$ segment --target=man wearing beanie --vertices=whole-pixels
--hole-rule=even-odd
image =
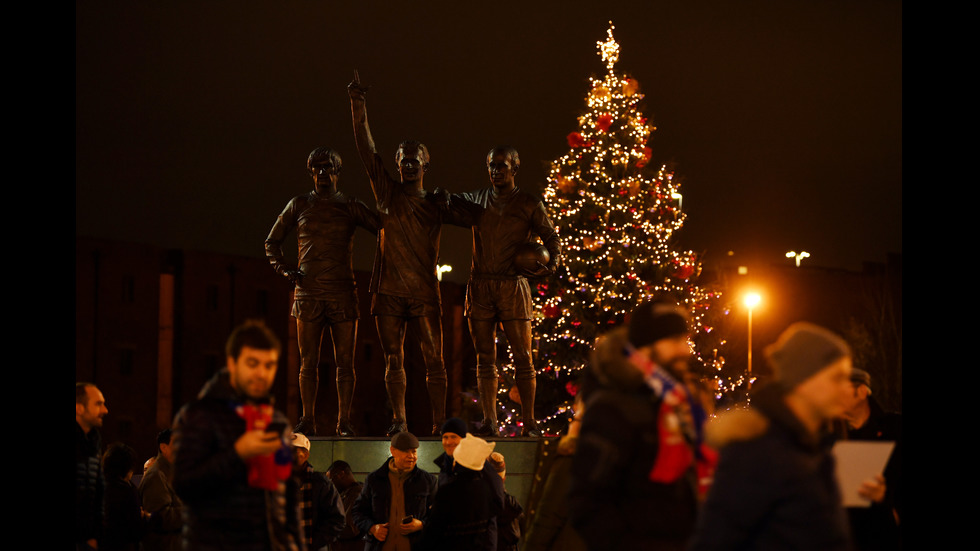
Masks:
[[[391,457],[378,469],[367,476],[363,489],[351,510],[354,523],[365,536],[365,551],[407,551],[420,545],[421,531],[427,525],[427,515],[437,488],[436,477],[417,467],[419,441],[414,435],[406,431],[400,431],[392,437],[390,448]]]
[[[713,485],[708,493],[692,546],[694,550],[727,549],[755,549],[842,550],[851,548],[847,524],[835,475],[835,463],[824,434],[830,422],[844,413],[850,391],[851,351],[846,342],[830,331],[810,323],[798,322],[786,329],[775,343],[766,348],[766,356],[773,370],[774,380],[754,394],[749,409],[732,411],[717,418],[709,427],[709,440],[720,449],[720,458]]]
[[[452,476],[439,486],[433,505],[425,536],[425,549],[436,550],[496,551],[496,517],[502,511],[504,504],[501,479],[492,468],[488,468],[487,459],[495,445],[470,434],[461,439],[453,451],[452,459],[453,465]],[[495,537],[490,537],[491,529]]]
[[[582,385],[586,406],[576,452],[573,458],[569,506],[573,525],[589,549],[684,549],[694,528],[697,506],[697,464],[707,462],[699,442],[703,410],[693,402],[682,381],[690,351],[687,312],[673,301],[663,298],[639,305],[631,315],[626,325],[611,332],[598,340]]]

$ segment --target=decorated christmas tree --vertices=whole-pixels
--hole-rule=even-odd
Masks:
[[[695,282],[701,270],[697,254],[672,249],[672,239],[686,219],[681,209],[680,180],[667,166],[653,167],[650,139],[655,128],[638,107],[644,96],[636,79],[614,71],[620,52],[610,22],[607,40],[598,43],[598,52],[607,70],[603,78],[592,78],[586,100],[588,109],[578,119],[578,129],[567,136],[569,151],[552,163],[544,198],[560,236],[565,261],[553,277],[532,283],[539,317],[535,320],[535,367],[538,373],[537,416],[547,434],[555,434],[565,427],[580,370],[585,366],[596,337],[623,322],[626,315],[639,303],[658,293],[670,293],[692,312],[696,329],[692,338],[702,377],[719,370],[725,361],[718,350],[723,344],[705,322],[712,315],[724,315],[717,306],[718,293],[700,288]],[[515,408],[503,394],[500,398],[505,425]]]

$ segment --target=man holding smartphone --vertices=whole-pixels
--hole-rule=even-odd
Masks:
[[[197,400],[184,407],[175,420],[174,488],[185,505],[187,526],[183,532],[186,549],[232,548],[246,550],[300,549],[302,533],[297,499],[298,481],[292,474],[292,448],[283,441],[291,436],[285,415],[272,407],[270,393],[277,369],[280,343],[277,337],[261,322],[247,322],[233,331],[226,344],[227,365],[205,385]]]
[[[360,531],[368,533],[366,540],[365,551],[385,551],[392,550],[407,551],[419,545],[422,531],[437,488],[437,480],[435,476],[417,467],[419,441],[411,432],[401,431],[393,436],[390,447],[391,457],[378,469],[368,475],[361,493],[351,510],[354,523]]]

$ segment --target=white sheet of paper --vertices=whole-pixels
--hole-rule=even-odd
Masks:
[[[881,475],[895,445],[894,441],[859,441],[843,440],[837,442],[833,448],[833,453],[836,459],[836,470],[838,482],[845,507],[870,507],[870,500],[858,496],[858,490],[864,481],[873,480],[876,475]]]

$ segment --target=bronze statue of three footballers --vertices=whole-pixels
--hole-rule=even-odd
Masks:
[[[513,147],[497,147],[488,154],[487,165],[491,186],[461,195],[423,189],[423,177],[430,163],[426,145],[413,141],[402,142],[396,151],[397,180],[387,173],[375,147],[368,123],[364,88],[356,74],[348,87],[356,147],[370,179],[377,211],[336,191],[342,161],[334,151],[323,148],[313,151],[307,163],[315,184],[314,192],[290,200],[266,240],[266,253],[276,271],[296,284],[292,314],[296,319],[301,360],[300,385],[303,413],[295,431],[315,435],[314,406],[318,382],[319,346],[323,331],[329,329],[334,342],[339,406],[337,436],[355,436],[349,417],[355,381],[353,353],[358,317],[351,256],[354,229],[359,225],[377,234],[377,251],[371,280],[372,308],[385,359],[385,384],[394,415],[387,435],[406,430],[405,398],[406,382],[403,345],[407,327],[411,324],[420,340],[432,413],[432,434],[437,434],[445,416],[447,380],[442,354],[442,313],[436,267],[442,223],[473,228],[473,256],[465,309],[477,355],[478,387],[484,418],[475,432],[484,435],[497,435],[496,397],[498,380],[495,341],[497,324],[502,326],[513,353],[521,405],[524,436],[541,436],[534,417],[535,373],[531,360],[531,317],[533,310],[527,276],[543,276],[553,272],[561,254],[558,236],[541,200],[520,190],[514,181],[521,162]],[[514,264],[515,256],[531,239],[536,234],[547,247],[549,260],[523,272]],[[295,227],[299,244],[299,265],[295,270],[284,263],[280,243]]]

